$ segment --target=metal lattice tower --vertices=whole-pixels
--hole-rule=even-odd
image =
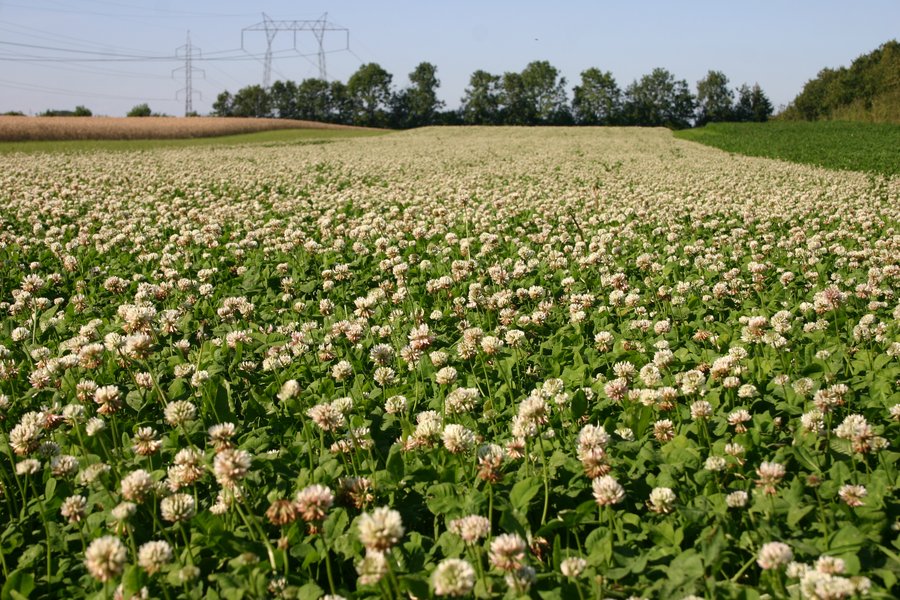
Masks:
[[[267,41],[267,46],[264,61],[263,87],[267,89],[270,87],[271,81],[272,46],[275,37],[278,30],[274,24],[274,21],[263,12],[265,33]]]
[[[327,77],[325,57],[324,42],[325,27],[327,23],[327,11],[318,22],[319,26],[312,29],[312,31],[317,40],[319,49],[318,54],[318,63],[320,79],[327,82]]]
[[[173,77],[180,71],[184,71],[185,83],[185,87],[176,92],[176,100],[183,92],[185,99],[185,116],[190,116],[193,112],[192,100],[194,95],[193,84],[193,73],[196,72],[202,73],[205,77],[205,71],[193,67],[193,59],[201,56],[200,49],[191,43],[190,34],[188,30],[185,44],[176,49],[176,56],[183,56],[185,61],[185,65],[172,71]],[[202,94],[198,91],[197,93],[202,97]]]
[[[281,31],[287,31],[293,33],[293,50],[297,51],[297,32],[311,31],[318,42],[318,60],[319,78],[327,81],[326,54],[324,42],[326,32],[344,32],[346,45],[344,49],[349,49],[349,29],[335,25],[327,20],[327,13],[315,20],[273,20],[267,14],[263,12],[263,21],[242,29],[241,38],[241,48],[246,51],[244,33],[262,31],[266,34],[267,45],[264,62],[263,87],[268,88],[271,83],[272,44],[277,33]]]

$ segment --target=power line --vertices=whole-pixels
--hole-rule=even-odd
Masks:
[[[192,113],[194,95],[203,95],[194,88],[194,75],[206,76],[205,70],[196,67],[201,63],[215,69],[217,63],[236,63],[254,61],[262,63],[266,88],[270,85],[274,73],[286,80],[286,76],[273,66],[274,61],[289,58],[303,58],[318,70],[320,79],[327,80],[326,55],[338,52],[349,52],[355,56],[349,45],[349,29],[329,22],[326,13],[315,20],[276,20],[263,13],[264,21],[241,31],[241,47],[218,50],[201,54],[200,49],[192,44],[189,32],[185,43],[170,54],[159,54],[152,51],[108,45],[98,41],[57,34],[44,30],[12,23],[0,23],[0,30],[16,36],[25,36],[23,41],[0,41],[0,63],[34,63],[46,68],[67,68],[85,73],[141,78],[139,72],[93,67],[93,65],[121,63],[156,63],[177,62],[182,64],[171,71],[173,76],[184,75],[184,86],[176,92],[176,99],[184,98],[186,115]],[[97,93],[10,81],[5,81],[8,88],[42,93],[97,98],[170,102],[167,98],[136,97],[124,95]],[[244,32],[261,31],[266,33],[267,45],[265,53],[250,53],[244,45]],[[309,53],[303,52],[298,48],[297,33],[304,31],[312,33],[318,46],[317,51]],[[325,50],[325,32],[344,32],[345,44],[343,48]],[[293,35],[293,43],[290,49],[273,50],[272,46],[277,32],[290,31]],[[96,3],[120,6],[116,2],[107,0],[89,0]],[[146,78],[163,78],[147,74]],[[241,16],[237,15],[212,15],[217,16]],[[218,70],[231,77],[225,70]],[[318,60],[310,60],[314,55]]]
[[[160,101],[170,102],[171,98],[152,98],[102,94],[91,92],[87,92],[27,84],[6,80],[0,80],[5,86],[26,91],[37,91],[43,93],[71,96],[78,96],[105,99],[139,100]]]
[[[112,47],[107,43],[99,44],[95,41],[91,41],[67,35],[49,32],[20,24],[6,23],[7,27],[0,27],[0,31],[5,31],[14,35],[53,41],[68,40],[73,44],[81,46],[94,47],[101,46],[106,52],[112,48],[122,53],[144,54],[146,51],[131,48],[117,47]]]
[[[134,57],[115,57],[85,58],[50,56],[41,56],[24,54],[10,55],[6,58],[0,58],[0,60],[19,62],[75,63],[105,63],[154,62],[181,62],[184,56]],[[208,57],[200,57],[193,60],[200,62],[240,62],[259,61],[265,55],[243,54],[244,55]],[[291,50],[273,51],[273,58],[278,60],[286,58],[310,56],[297,53]]]
[[[132,79],[155,80],[171,80],[170,76],[146,73],[140,73],[118,69],[93,66],[93,62],[89,65],[68,62],[64,63],[55,63],[33,62],[34,66],[48,69],[61,70],[68,72],[75,72],[103,76],[113,76],[120,79],[125,78]],[[10,55],[0,54],[0,60],[7,60],[16,61],[21,55]]]
[[[137,6],[133,4],[113,2],[106,0],[87,0],[96,4],[102,4],[118,8],[144,10],[156,13],[169,13],[169,16],[158,15],[158,18],[180,18],[187,17],[210,18],[244,18],[255,13],[247,13],[235,14],[202,12],[182,11],[168,8],[158,7],[149,7]]]
[[[83,50],[25,43],[18,42],[0,41],[0,44],[12,46],[23,47],[35,49],[48,50],[90,55],[105,56],[124,58],[146,59],[150,60],[171,58],[166,57],[143,55],[131,55],[101,51]]]
[[[64,8],[57,8],[37,6],[10,2],[4,2],[5,6],[35,11],[46,12],[61,14],[72,14],[88,16],[96,16],[110,18],[133,19],[160,18],[160,19],[194,17],[197,18],[243,18],[248,16],[253,13],[234,14],[208,13],[173,12],[173,14],[167,15],[144,13],[134,13],[130,14],[111,12],[105,12]],[[153,11],[165,10],[167,9],[149,9]]]

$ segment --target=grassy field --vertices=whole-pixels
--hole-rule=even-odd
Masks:
[[[315,144],[326,143],[339,139],[364,136],[383,135],[386,131],[358,128],[345,129],[285,129],[209,137],[200,137],[176,139],[81,140],[55,140],[0,142],[0,154],[19,152],[37,153],[48,152],[87,152],[100,150],[113,151],[137,151],[170,148],[223,145],[256,144],[266,145],[270,143],[285,144]]]
[[[900,125],[853,122],[830,121],[826,122],[715,123],[698,129],[680,131],[675,134],[679,138],[698,142],[732,152],[754,156],[761,156],[836,169],[873,172],[889,175],[900,175]]]

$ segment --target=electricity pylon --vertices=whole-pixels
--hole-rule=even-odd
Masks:
[[[297,51],[297,32],[311,31],[318,42],[318,60],[319,78],[327,81],[327,74],[324,41],[326,32],[336,31],[345,33],[346,45],[345,49],[349,49],[349,29],[335,25],[327,21],[327,13],[315,20],[273,20],[267,14],[263,12],[263,21],[242,29],[241,38],[241,48],[246,51],[244,34],[248,32],[265,32],[267,43],[264,61],[263,87],[268,89],[271,84],[272,45],[277,33],[281,31],[293,32],[293,49]]]

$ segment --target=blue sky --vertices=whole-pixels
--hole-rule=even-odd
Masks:
[[[146,101],[157,113],[184,114],[184,98],[175,94],[186,84],[182,72],[172,72],[185,63],[170,59],[189,33],[205,59],[194,63],[206,72],[194,74],[194,109],[205,115],[219,92],[262,82],[265,32],[246,32],[242,50],[241,29],[261,22],[263,11],[275,20],[317,19],[327,12],[329,21],[350,30],[348,51],[342,34],[325,34],[328,77],[345,81],[363,62],[376,62],[393,74],[395,87],[407,85],[407,75],[421,60],[435,63],[441,83],[439,94],[451,109],[458,106],[471,73],[480,68],[497,74],[520,70],[531,60],[548,60],[566,77],[569,89],[578,83],[583,70],[592,66],[611,71],[622,88],[656,67],[666,68],[693,88],[709,69],[723,70],[733,85],[758,82],[776,106],[788,103],[821,68],[842,66],[890,39],[900,38],[900,0],[696,0],[570,1],[435,1],[315,0],[310,2],[211,0],[0,0],[0,111],[17,110],[29,113],[84,104],[96,114],[122,116],[134,105]],[[272,79],[301,80],[318,74],[315,54],[315,38],[309,32],[298,35],[296,52],[290,33],[275,35]]]

